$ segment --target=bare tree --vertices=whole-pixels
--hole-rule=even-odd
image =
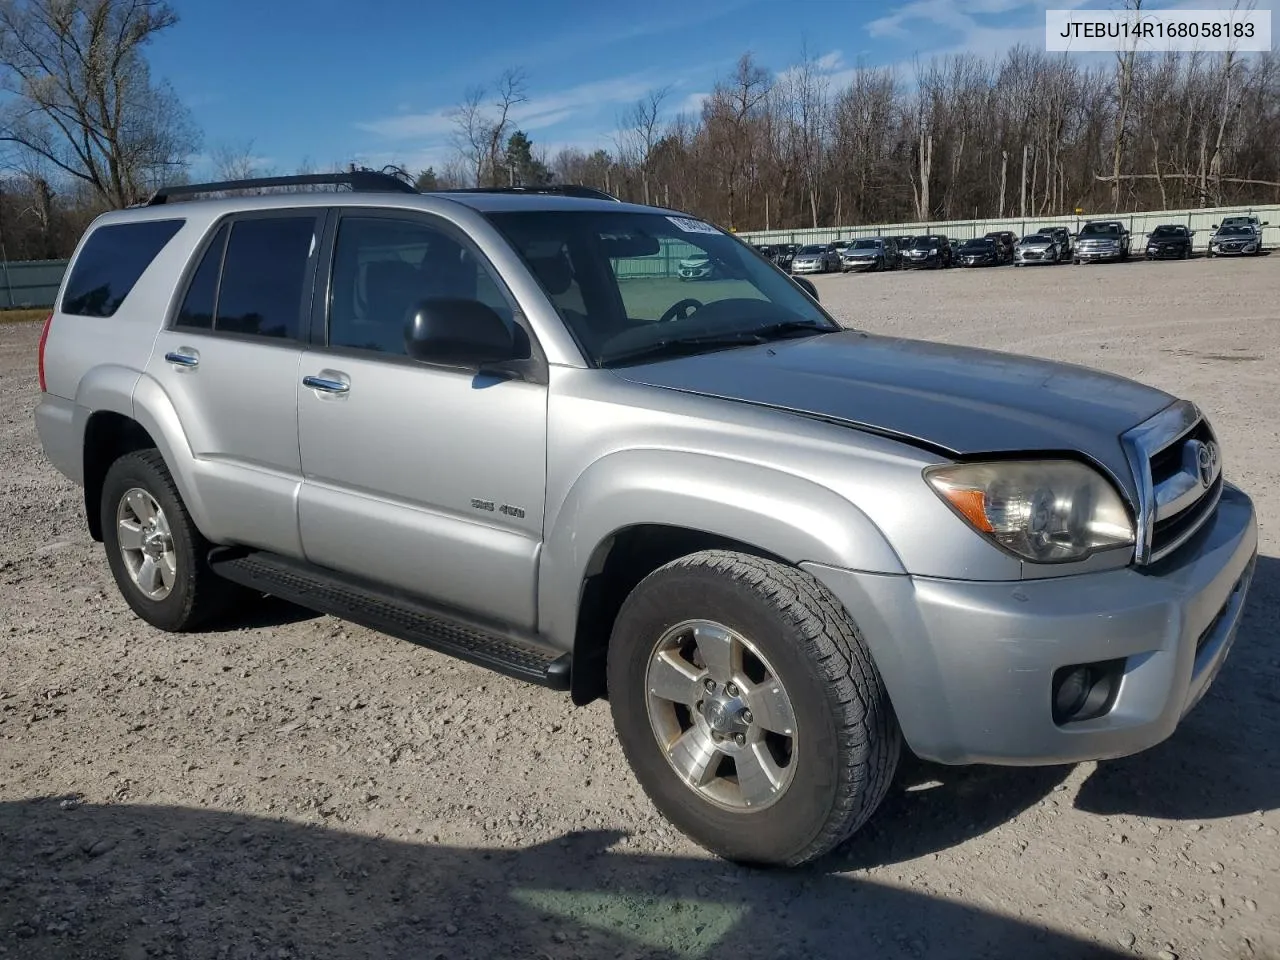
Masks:
[[[169,86],[152,80],[142,51],[153,37],[177,23],[176,13],[161,0],[0,0],[0,85],[9,95],[0,114],[0,139],[44,159],[63,174],[89,185],[100,201],[114,207],[128,205],[184,167],[200,141],[185,110]]]
[[[619,134],[615,139],[620,159],[624,158],[638,170],[640,176],[643,202],[647,204],[652,203],[651,182],[653,152],[661,137],[661,121],[663,105],[668,97],[671,89],[669,85],[651,90],[624,113],[619,125]]]
[[[475,87],[467,91],[462,102],[449,113],[454,126],[453,143],[461,158],[470,168],[473,183],[478,186],[497,186],[504,182],[504,150],[507,139],[513,129],[513,111],[521,104],[527,102],[527,79],[523,69],[517,67],[504,70],[493,88]]]

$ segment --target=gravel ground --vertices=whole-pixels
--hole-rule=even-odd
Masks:
[[[858,838],[815,867],[793,872],[748,872],[709,858],[661,821],[625,768],[604,703],[575,711],[561,695],[521,685],[407,644],[276,602],[247,612],[241,629],[174,637],[143,627],[127,610],[82,522],[78,492],[42,460],[32,425],[38,324],[0,325],[0,531],[0,955],[27,958],[536,958],[873,957],[1280,957],[1280,657],[1275,646],[1280,595],[1278,467],[1280,463],[1280,258],[817,278],[824,302],[847,322],[867,329],[1024,352],[1106,368],[1200,401],[1223,436],[1229,473],[1257,498],[1263,554],[1239,640],[1216,686],[1165,745],[1127,760],[1034,770],[905,765],[891,799]]]

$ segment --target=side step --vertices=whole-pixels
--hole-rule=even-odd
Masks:
[[[220,576],[244,586],[349,621],[519,679],[558,690],[569,690],[571,654],[556,655],[517,635],[457,619],[454,615],[382,588],[361,583],[342,574],[301,561],[268,553],[232,547],[217,547],[209,553],[210,568]]]

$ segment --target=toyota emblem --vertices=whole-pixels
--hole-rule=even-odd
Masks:
[[[1218,445],[1212,441],[1202,442],[1196,441],[1195,455],[1199,481],[1204,488],[1210,487],[1216,478],[1219,456]]]

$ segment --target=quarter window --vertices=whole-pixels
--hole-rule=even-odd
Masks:
[[[65,314],[106,318],[114,315],[150,264],[184,224],[184,219],[142,221],[102,226],[95,230],[85,242],[72,268],[63,298],[61,311]]]

